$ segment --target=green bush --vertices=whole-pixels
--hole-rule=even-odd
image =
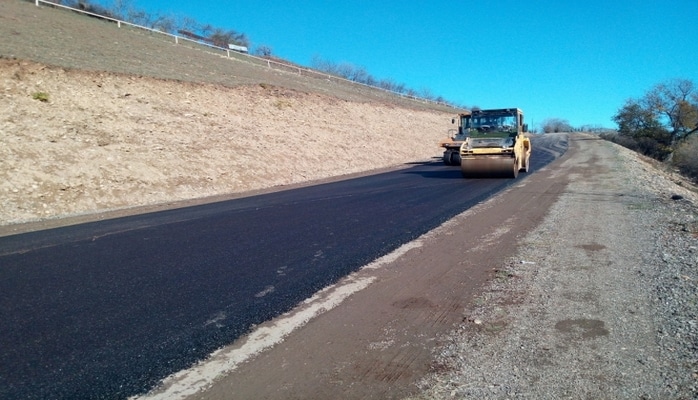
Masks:
[[[648,156],[657,160],[662,161],[666,160],[671,153],[671,149],[670,147],[655,139],[647,137],[637,137],[637,143],[639,147],[639,152],[644,155]]]
[[[43,102],[47,102],[49,101],[49,97],[48,93],[44,92],[36,92],[32,94],[32,98],[39,101]]]
[[[633,151],[660,161],[666,160],[671,153],[671,147],[666,144],[664,140],[658,140],[652,137],[645,136],[633,137],[626,135],[615,133],[604,133],[599,136],[606,140],[613,142]]]
[[[612,142],[622,146],[626,148],[636,152],[640,152],[640,148],[637,142],[637,140],[629,136],[622,135],[615,133],[604,133],[599,136],[604,139]]]
[[[673,154],[672,164],[684,175],[692,179],[693,181],[698,182],[698,137],[694,134],[679,144]]]

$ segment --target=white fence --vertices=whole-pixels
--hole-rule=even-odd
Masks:
[[[391,91],[377,86],[373,86],[349,80],[341,77],[302,67],[295,65],[259,57],[226,48],[219,47],[214,45],[169,33],[101,15],[63,5],[46,0],[34,0],[37,7],[42,3],[55,7],[73,11],[116,23],[119,28],[123,25],[129,26],[172,38],[177,45],[182,41],[186,41],[211,48],[220,51],[225,52],[228,58],[231,58],[231,52],[233,52],[265,65],[270,68],[276,68],[285,71],[292,71],[299,75],[303,75],[325,79],[330,79],[351,84],[382,91],[400,97],[420,102],[450,106],[450,105],[419,97]]]

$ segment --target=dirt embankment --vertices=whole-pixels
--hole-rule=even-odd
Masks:
[[[28,1],[13,0],[0,2],[0,72],[0,235],[14,232],[10,224],[112,209],[231,194],[381,168],[438,156],[437,142],[446,136],[454,109],[441,105],[420,103],[379,90],[331,79],[271,68],[257,60],[234,54],[231,58],[220,52],[183,42],[176,44],[170,37],[115,24]],[[47,96],[46,102],[33,98]]]
[[[0,225],[105,210],[235,193],[365,171],[438,156],[437,141],[445,136],[450,124],[450,114],[431,111],[399,108],[389,104],[355,102],[263,84],[230,88],[217,85],[179,82],[114,74],[75,71],[24,61],[0,59],[0,79],[3,101],[0,109],[0,200]],[[39,93],[46,93],[48,102],[35,99]]]

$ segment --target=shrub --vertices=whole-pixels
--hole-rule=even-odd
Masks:
[[[628,136],[615,133],[610,133],[608,134],[601,134],[600,137],[604,139],[612,142],[622,146],[636,152],[640,152],[640,148],[637,142],[634,138]]]
[[[639,148],[639,152],[644,155],[651,157],[657,160],[662,161],[666,159],[671,153],[671,148],[668,146],[655,139],[647,137],[638,137],[637,140],[637,144]]]
[[[43,102],[47,102],[49,101],[49,97],[48,93],[44,92],[36,92],[32,94],[32,98],[39,101]]]
[[[677,147],[673,154],[672,164],[684,175],[692,179],[693,181],[698,182],[698,136],[693,135],[680,143]]]
[[[671,153],[671,147],[666,144],[664,140],[659,140],[653,137],[643,136],[634,137],[627,135],[615,133],[603,133],[599,136],[603,139],[613,142],[638,153],[645,155],[660,161],[664,161]]]

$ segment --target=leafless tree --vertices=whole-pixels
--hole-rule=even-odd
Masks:
[[[178,24],[178,29],[181,30],[192,32],[196,32],[200,31],[200,23],[193,18],[184,16],[186,17],[180,17],[177,26]]]
[[[132,0],[113,0],[110,8],[115,14],[120,16],[120,18],[125,19],[134,8]]]
[[[228,44],[234,44],[242,46],[248,46],[249,42],[245,34],[242,34],[232,30],[225,31],[225,30],[218,28],[214,28],[213,31],[207,38],[214,46],[226,48],[228,47]]]
[[[172,16],[157,16],[151,25],[151,28],[158,30],[163,32],[172,33],[176,32],[177,28],[177,24],[176,19]]]
[[[272,48],[268,46],[264,45],[261,45],[256,48],[255,53],[257,55],[263,57],[268,57],[272,56]]]
[[[542,124],[542,129],[544,133],[570,132],[574,130],[568,121],[560,118],[550,118],[545,120]]]
[[[641,102],[647,112],[650,112],[664,120],[672,135],[672,145],[678,141],[698,131],[698,91],[692,81],[684,79],[676,79],[671,81],[663,83],[657,85],[645,95]]]
[[[419,97],[429,100],[433,100],[435,97],[431,89],[427,88],[422,88],[419,93]]]
[[[142,10],[130,9],[125,17],[124,16],[125,20],[134,24],[144,26],[151,26],[153,17],[151,15]]]

